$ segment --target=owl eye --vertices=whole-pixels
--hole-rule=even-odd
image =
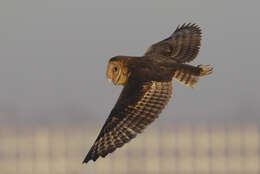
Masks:
[[[118,67],[114,66],[116,67],[113,67],[113,72],[117,72],[118,71]]]

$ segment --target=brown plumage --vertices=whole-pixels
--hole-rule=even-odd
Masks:
[[[191,61],[197,56],[200,47],[201,31],[197,25],[193,24],[185,24],[180,27],[177,27],[176,31],[168,38],[151,46],[143,57],[118,56],[111,58],[108,64],[107,71],[107,78],[116,85],[123,85],[124,87],[115,105],[105,123],[96,140],[83,162],[86,163],[90,160],[96,161],[100,156],[104,157],[109,153],[111,153],[135,137],[137,134],[142,132],[146,127],[148,125],[156,119],[167,104],[172,94],[172,79],[175,79],[185,85],[193,88],[198,81],[198,77],[210,74],[213,70],[207,65],[194,66],[183,63]]]
[[[157,43],[152,45],[147,51],[145,54],[146,56],[151,55],[160,55],[173,58],[175,60],[181,63],[193,61],[191,60],[195,59],[199,52],[201,37],[201,31],[199,27],[197,25],[193,24],[183,24],[182,26],[178,26],[174,33],[169,37]]]

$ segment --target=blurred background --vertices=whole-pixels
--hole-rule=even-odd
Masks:
[[[170,1],[136,0],[128,1],[112,0],[108,1],[58,0],[35,1],[31,0],[1,0],[0,5],[0,165],[0,174],[38,174],[119,173],[161,173],[165,174],[172,173],[184,174],[211,173],[218,174],[235,173],[260,174],[260,109],[259,50],[260,22],[259,3],[255,1],[230,0],[208,1],[204,0],[192,1]],[[150,45],[167,37],[183,22],[195,22],[202,28],[203,36],[200,54],[192,64],[211,64],[215,67],[213,75],[201,78],[195,89],[191,89],[174,82],[174,93],[172,99],[157,121],[150,126],[135,139],[111,155],[94,163],[92,161],[85,165],[81,163],[94,141],[123,87],[116,87],[109,83],[104,75],[109,58],[118,55],[141,56]]]

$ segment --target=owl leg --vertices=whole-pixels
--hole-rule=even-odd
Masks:
[[[213,68],[209,66],[212,66],[210,65],[199,65],[197,66],[200,70],[200,72],[199,76],[203,76],[211,74],[213,72]]]

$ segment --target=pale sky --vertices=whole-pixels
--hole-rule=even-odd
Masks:
[[[186,22],[193,22],[198,24],[202,29],[203,34],[202,45],[199,55],[193,64],[212,64],[215,68],[213,74],[200,80],[195,89],[190,89],[175,82],[174,95],[159,120],[164,123],[181,120],[198,122],[203,121],[255,121],[260,122],[260,96],[259,92],[260,84],[259,55],[260,17],[258,1],[221,0],[217,1],[183,1],[133,0],[129,1],[115,0],[106,1],[66,0],[44,0],[38,1],[30,0],[5,0],[0,2],[0,104],[0,120],[12,120],[22,123],[60,122],[95,121],[105,120],[109,114],[122,88],[114,86],[108,82],[105,76],[106,65],[110,57],[117,55],[125,55],[138,56],[142,55],[149,45],[165,38],[171,34],[179,24]]]

